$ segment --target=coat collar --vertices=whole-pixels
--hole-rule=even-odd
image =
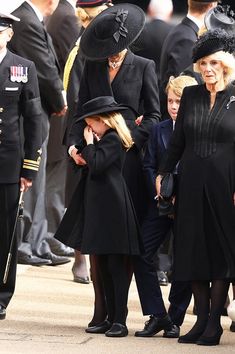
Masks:
[[[166,148],[168,147],[169,141],[173,131],[173,123],[172,119],[167,119],[167,120],[160,123],[160,135],[161,135],[164,146]]]
[[[185,17],[182,21],[181,23],[191,28],[195,33],[197,36],[197,31],[198,33],[199,28],[192,20],[187,17]]]

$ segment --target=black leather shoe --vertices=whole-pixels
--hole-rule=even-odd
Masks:
[[[160,287],[161,286],[167,286],[168,284],[168,278],[166,272],[162,271],[157,271],[157,274]]]
[[[126,337],[128,335],[128,331],[127,326],[119,323],[113,323],[112,327],[107,331],[105,332],[105,336],[110,337]]]
[[[180,332],[180,327],[176,326],[178,325],[173,324],[171,328],[172,329],[166,330],[164,330],[163,337],[166,338],[179,338]]]
[[[218,329],[217,333],[213,336],[207,337],[209,336],[200,336],[196,343],[197,345],[212,346],[219,345],[220,339],[223,332],[223,331],[222,327]]]
[[[52,263],[51,260],[38,257],[33,255],[21,254],[19,255],[18,256],[18,263],[21,264],[36,266],[50,265]]]
[[[74,257],[75,252],[73,251],[75,250],[65,245],[64,244],[53,237],[48,237],[46,240],[50,247],[52,253],[58,256],[73,257]]]
[[[112,324],[107,320],[106,320],[101,323],[95,326],[92,326],[85,329],[86,333],[99,334],[103,334],[109,330],[111,328]]]
[[[231,332],[235,332],[235,321],[232,321],[232,322],[230,326],[230,330]]]
[[[51,252],[49,253],[47,253],[42,256],[42,257],[51,261],[51,263],[47,265],[49,265],[53,266],[65,264],[71,261],[70,258],[69,258],[62,256],[58,256],[56,255]]]
[[[173,324],[169,316],[168,315],[163,318],[159,318],[152,315],[151,315],[149,320],[145,323],[145,326],[143,330],[135,332],[135,336],[138,337],[151,337],[163,330],[168,330],[172,329]]]
[[[6,317],[6,310],[1,304],[0,306],[0,320],[4,320]]]

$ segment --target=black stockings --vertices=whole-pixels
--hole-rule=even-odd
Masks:
[[[108,314],[108,320],[112,323],[116,322],[119,323],[124,324],[126,323],[127,309],[127,305],[129,286],[130,282],[129,281],[126,265],[126,256],[122,255],[102,255],[98,256],[104,288],[106,299]]]
[[[197,320],[190,332],[190,334],[199,333],[203,333],[203,335],[208,337],[213,336],[217,333],[220,327],[220,318],[223,310],[227,295],[229,287],[229,281],[223,280],[213,280],[210,287],[210,283],[206,281],[192,281],[192,289],[194,297],[197,310]]]

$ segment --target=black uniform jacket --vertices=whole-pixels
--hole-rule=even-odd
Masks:
[[[34,62],[37,70],[42,105],[49,116],[52,113],[61,111],[64,106],[64,102],[61,91],[64,89],[59,75],[60,70],[56,55],[51,38],[40,21],[32,8],[27,2],[23,2],[12,14],[20,18],[20,22],[15,21],[13,25],[14,35],[9,44],[9,50]]]
[[[0,183],[18,183],[20,176],[32,179],[35,175],[39,167],[40,157],[40,149],[42,142],[41,130],[42,131],[41,107],[37,77],[37,75],[34,63],[8,51],[0,65],[0,157]],[[24,68],[28,68],[27,82],[12,82],[11,67]],[[23,119],[24,139],[24,145],[21,144],[20,129],[20,118],[21,114]]]
[[[84,103],[93,98],[100,96],[114,96],[115,100],[119,103],[131,106],[137,112],[136,114],[128,112],[128,115],[123,114],[127,124],[131,132],[134,141],[139,150],[143,147],[147,140],[153,123],[157,121],[160,117],[157,76],[155,70],[155,65],[153,61],[145,58],[140,57],[128,51],[119,71],[111,84],[110,82],[107,61],[101,62],[94,62],[86,61],[83,73],[79,93],[78,110],[77,117],[81,112],[81,108]],[[83,126],[81,130],[81,122],[72,126],[70,140],[70,145],[79,145],[80,140],[83,135]],[[143,120],[139,127],[135,122],[136,116],[143,114]]]
[[[87,254],[139,254],[140,250],[139,239],[139,231],[138,224],[135,213],[125,181],[122,174],[122,169],[124,162],[126,153],[119,137],[115,130],[109,129],[96,145],[90,144],[85,147],[82,153],[87,162],[88,170],[83,169],[83,177],[80,181],[74,194],[72,200],[56,233],[55,237],[66,244],[78,249]]]

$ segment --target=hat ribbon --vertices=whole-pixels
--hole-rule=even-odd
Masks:
[[[114,38],[117,43],[119,42],[120,36],[125,37],[127,36],[128,31],[124,24],[127,18],[128,14],[128,10],[120,9],[117,13],[115,19],[115,21],[119,23],[119,28],[113,35]]]

